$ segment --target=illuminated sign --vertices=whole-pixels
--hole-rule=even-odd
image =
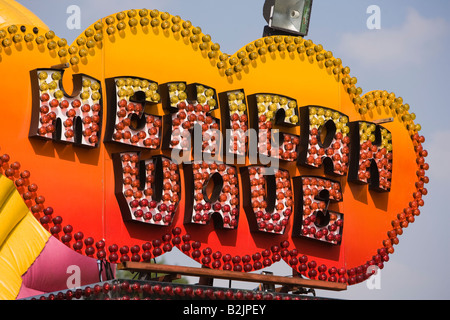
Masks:
[[[363,95],[348,67],[321,46],[300,37],[276,36],[255,40],[230,57],[199,28],[167,13],[142,9],[121,12],[94,23],[71,46],[51,32],[43,32],[31,26],[1,30],[2,116],[0,123],[2,174],[12,179],[34,216],[56,237],[79,253],[116,263],[120,261],[147,261],[175,248],[210,268],[250,272],[283,260],[305,277],[353,284],[367,279],[370,264],[382,267],[392,253],[405,227],[419,216],[427,181],[424,143],[414,116],[402,99],[386,91],[374,91]]]

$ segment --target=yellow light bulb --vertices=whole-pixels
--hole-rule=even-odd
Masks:
[[[92,93],[91,97],[93,101],[97,101],[100,100],[101,96],[102,95],[98,92],[93,92],[95,93]]]
[[[80,57],[84,57],[88,55],[88,51],[86,49],[82,48],[83,49],[80,49],[79,53]]]
[[[13,37],[13,41],[14,43],[18,43],[22,41],[23,38],[22,35],[18,34],[15,34]]]
[[[39,73],[38,78],[41,80],[46,80],[48,76],[47,72],[43,71]]]
[[[207,104],[212,108],[216,107],[217,103],[215,99],[209,99],[208,101],[207,99]]]
[[[159,102],[160,100],[160,95],[157,93],[155,93],[151,96],[151,100],[154,102]]]
[[[270,105],[269,108],[270,111],[275,112],[278,110],[278,105],[274,103]]]
[[[49,90],[55,90],[58,86],[56,81],[51,81],[48,86]]]
[[[134,27],[138,24],[138,20],[135,18],[131,18],[129,21],[129,25],[130,27]]]
[[[134,9],[132,9],[127,12],[128,17],[132,18],[136,16],[137,15],[137,11]]]
[[[38,45],[43,44],[45,41],[45,37],[41,35],[37,37],[36,40],[35,40]],[[9,39],[6,39],[3,41],[7,40]]]
[[[100,84],[97,82],[93,82],[90,87],[91,87],[91,90],[95,91],[99,91],[100,87]]]
[[[150,24],[150,20],[146,17],[142,17],[144,18],[140,19],[140,23],[142,27],[143,25],[143,27],[148,25]]]
[[[116,14],[116,18],[119,20],[121,20],[125,19],[126,16],[124,12],[119,12]]]
[[[86,100],[89,99],[90,95],[91,94],[87,91],[83,91],[80,95],[80,96],[82,100]]]
[[[55,92],[54,95],[56,99],[60,99],[64,97],[64,93],[60,90],[59,90]]]
[[[260,105],[259,107],[258,105],[258,112],[260,113],[264,113],[266,111],[266,107],[264,105]]]
[[[159,26],[160,22],[160,20],[155,18],[153,19],[152,19],[151,23],[152,27],[155,27]]]
[[[170,14],[166,12],[162,13],[161,14],[161,19],[164,20],[168,20],[170,18]]]
[[[58,55],[61,57],[63,57],[67,55],[68,54],[66,49],[61,49],[58,51]]]
[[[46,82],[42,82],[44,83],[41,83],[39,89],[40,87],[40,91],[44,92],[48,90],[48,84]]]
[[[296,115],[292,116],[290,119],[291,123],[296,124],[298,123],[298,116]]]
[[[113,26],[109,26],[106,31],[107,31],[108,34],[111,35],[115,33],[115,28]]]
[[[184,21],[183,24],[183,28],[187,29],[191,27],[192,25],[192,23],[191,22],[187,20],[188,21]]]
[[[159,11],[155,9],[151,11],[150,14],[151,17],[154,18],[158,16],[159,16]]]

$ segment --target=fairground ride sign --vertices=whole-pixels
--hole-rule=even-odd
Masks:
[[[200,28],[167,13],[142,9],[117,13],[93,24],[70,45],[52,32],[27,25],[12,26],[0,31],[1,107],[0,129],[2,174],[12,180],[31,212],[51,234],[81,254],[115,263],[122,261],[147,261],[177,247],[188,256],[211,268],[247,272],[258,270],[283,259],[297,272],[308,278],[353,284],[367,280],[370,266],[383,267],[403,231],[420,213],[427,181],[424,142],[408,104],[388,91],[375,91],[363,94],[349,68],[321,46],[301,37],[275,36],[254,40],[232,55],[225,54]]]

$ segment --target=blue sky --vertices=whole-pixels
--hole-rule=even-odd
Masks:
[[[381,273],[381,289],[369,290],[365,283],[350,287],[346,292],[337,294],[319,291],[317,295],[347,299],[450,299],[450,278],[446,273],[446,268],[450,261],[450,233],[447,229],[450,225],[450,220],[445,196],[446,182],[450,180],[450,171],[447,164],[450,154],[447,144],[450,140],[449,115],[449,86],[450,64],[447,57],[450,50],[450,0],[421,1],[417,0],[315,0],[308,38],[330,50],[351,68],[351,74],[359,79],[358,84],[365,92],[378,89],[396,93],[409,103],[423,129],[421,133],[427,138],[425,146],[429,153],[430,170],[428,174],[431,180],[422,213],[400,238],[400,244]],[[263,27],[266,23],[262,15],[264,0],[229,0],[225,1],[205,0],[131,0],[127,1],[119,0],[20,0],[19,2],[31,10],[61,37],[71,42],[86,28],[98,19],[116,12],[133,8],[146,8],[169,12],[190,21],[212,36],[213,41],[220,43],[222,51],[232,54],[248,43],[262,36]],[[81,30],[70,30],[65,26],[69,15],[66,11],[69,5],[78,5],[81,10]],[[381,30],[368,30],[366,22],[370,15],[365,12],[370,5],[378,5],[381,10]],[[289,270],[282,266],[274,266],[274,271],[282,275],[289,275]],[[165,258],[169,262],[181,259],[181,254]]]

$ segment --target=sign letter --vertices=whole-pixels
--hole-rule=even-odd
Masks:
[[[341,244],[343,225],[343,214],[335,211],[331,211],[329,207],[332,202],[342,202],[342,193],[340,183],[326,178],[302,176],[304,177],[294,177],[294,189],[297,212],[295,214],[293,236],[305,237],[336,245]]]
[[[283,234],[292,212],[293,200],[289,172],[285,170],[254,166],[255,167],[243,167],[241,171],[244,188],[244,207],[246,211],[251,231],[257,231],[278,234]]]
[[[180,199],[181,188],[179,183],[180,179],[178,165],[169,159],[162,156],[156,156],[147,160],[140,160],[140,153],[129,153],[113,154],[116,195],[124,221],[136,221],[149,224],[165,226],[171,225],[178,204]]]
[[[89,147],[98,147],[101,131],[101,117],[102,103],[101,86],[99,81],[88,76],[76,74],[73,78],[74,86],[73,95],[69,96],[64,90],[62,84],[62,79],[64,70],[52,69],[39,69],[31,72],[33,96],[33,106],[32,117],[29,136],[48,140],[52,140]]]

